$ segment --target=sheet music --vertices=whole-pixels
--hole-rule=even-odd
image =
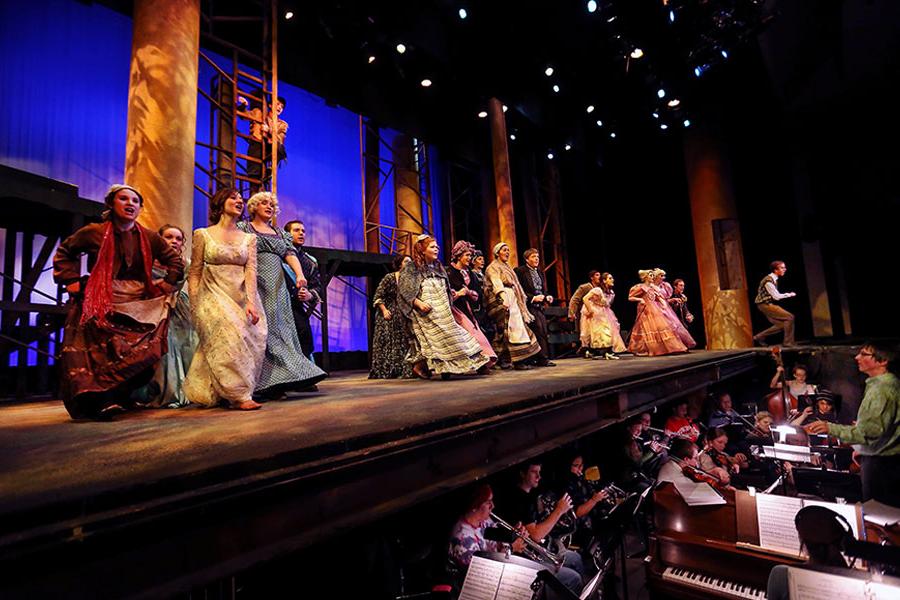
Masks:
[[[814,505],[823,507],[833,511],[841,515],[847,520],[851,527],[855,538],[860,540],[856,509],[856,504],[840,504],[816,500],[806,499],[803,503],[804,507]]]
[[[898,508],[881,503],[873,499],[863,503],[864,520],[885,527],[887,527],[900,522],[900,508]]]
[[[892,586],[888,584],[875,582],[867,582],[865,588],[866,594],[865,598],[868,600],[895,600],[900,597],[900,590],[896,586]]]
[[[789,596],[790,600],[836,600],[881,598],[881,596],[870,597],[866,595],[867,582],[864,580],[790,567],[788,568]]]
[[[496,600],[531,600],[533,593],[531,586],[536,577],[537,571],[528,567],[507,563],[504,567],[498,590],[497,591]]]
[[[479,556],[473,556],[471,561],[460,593],[459,600],[495,600],[496,594],[504,569],[504,563],[487,559]]]
[[[678,480],[673,482],[678,493],[689,506],[720,505],[728,503],[706,483],[689,481]]]
[[[800,552],[800,542],[794,521],[795,516],[803,506],[802,499],[765,494],[756,494],[756,503],[759,532],[759,546],[767,549],[790,553],[799,556]]]

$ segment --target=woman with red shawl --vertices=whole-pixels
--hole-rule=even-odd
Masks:
[[[132,391],[148,383],[160,358],[166,351],[168,312],[174,300],[175,285],[183,276],[184,260],[156,233],[136,223],[143,206],[143,196],[132,186],[119,184],[111,187],[105,198],[107,209],[103,214],[103,222],[84,226],[60,244],[53,261],[54,281],[65,286],[70,296],[70,309],[65,326],[61,357],[61,396],[71,417],[108,420],[132,404],[130,397]],[[154,259],[166,269],[166,275],[160,283],[154,284],[152,273]],[[87,253],[89,275],[81,276],[81,257]]]

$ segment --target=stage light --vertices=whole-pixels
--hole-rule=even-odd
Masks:
[[[515,141],[516,139],[516,138],[515,134],[510,134],[510,140]]]
[[[610,138],[616,138],[616,134],[615,132],[611,132],[610,134]]]
[[[683,125],[685,128],[690,127],[691,123],[689,119],[686,119],[683,121]]]
[[[657,97],[661,99],[665,97],[666,96],[666,92],[664,89],[660,88],[657,92]]]
[[[426,88],[431,86],[432,85],[432,81],[431,80],[426,78],[421,81],[421,86]]]
[[[721,52],[722,57],[727,59],[728,58],[728,54],[726,50],[722,49]]]
[[[554,159],[554,155],[552,152],[548,152],[547,157],[549,160],[553,160]]]
[[[659,113],[657,112],[653,112],[652,115],[655,119],[658,119],[659,117]]]
[[[588,114],[592,113],[595,109],[594,105],[588,105],[586,109],[586,111]]]
[[[664,123],[663,122],[660,126],[661,131],[662,130],[666,130],[668,129],[668,125]]]
[[[292,11],[287,11],[284,16],[285,20],[289,20],[293,18],[294,14]]]
[[[630,57],[634,59],[640,59],[644,54],[642,49],[640,48],[635,48],[630,52]]]
[[[547,77],[553,76],[554,70],[552,66],[548,66],[545,70],[544,72]]]
[[[612,15],[614,16],[610,16],[607,20],[607,23],[611,23],[615,21],[617,17],[616,15]]]
[[[564,147],[564,148],[566,151],[570,151],[572,147],[570,144],[566,144]]]
[[[486,118],[488,115],[489,114],[485,111],[481,111],[476,115],[480,118]]]
[[[560,92],[560,87],[558,86],[560,85],[554,84],[552,88],[555,94]]]
[[[669,13],[669,17],[670,23],[674,23],[675,19],[675,14],[674,10],[670,10]]]
[[[503,103],[502,108],[503,113],[506,113],[508,110],[508,106],[504,104]]]
[[[590,13],[594,13],[598,9],[596,0],[589,0],[587,3],[587,11]]]
[[[700,77],[710,68],[710,64],[701,64],[703,65],[699,65],[694,68],[694,73],[696,77]]]
[[[368,58],[368,64],[371,64],[375,62],[376,58],[374,55],[370,55]]]
[[[458,12],[459,17],[461,20],[465,20],[467,18],[468,14],[466,9],[464,8],[460,8]]]
[[[667,102],[667,104],[670,108],[674,108],[680,105],[680,100],[676,98],[673,98]]]
[[[603,127],[603,123],[602,120],[598,120],[597,119],[596,124],[598,127]]]
[[[396,50],[399,54],[403,54],[405,53],[407,48],[406,47],[403,43],[398,43],[396,46]]]

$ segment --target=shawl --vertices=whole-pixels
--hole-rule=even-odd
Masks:
[[[503,286],[512,288],[524,320],[527,323],[533,322],[534,318],[527,306],[525,293],[513,269],[507,264],[498,259],[494,259],[485,270],[485,303],[491,303],[500,301],[499,295],[502,290],[493,290],[493,285],[491,282],[492,276],[497,275],[505,285]]]
[[[442,279],[450,301],[448,277],[442,265],[437,261],[427,265],[425,269],[418,269],[414,262],[410,261],[403,266],[398,277],[398,307],[404,316],[410,317],[415,308],[414,301],[420,291],[423,282],[429,274],[436,276]]]

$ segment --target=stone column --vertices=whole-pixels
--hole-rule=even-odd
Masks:
[[[133,42],[129,86],[125,169],[125,181],[140,190],[145,200],[140,222],[145,226],[154,230],[166,222],[177,225],[189,233],[193,228],[194,165],[198,69],[200,0],[134,0]]]

